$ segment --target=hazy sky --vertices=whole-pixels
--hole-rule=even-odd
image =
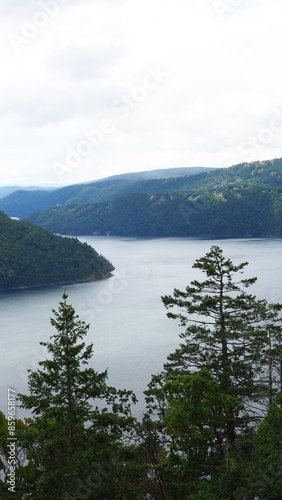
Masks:
[[[37,185],[41,184],[58,185],[87,181],[126,172],[183,166],[229,166],[240,162],[282,157],[282,97],[281,88],[282,2],[277,0],[0,0],[0,28],[1,38],[0,115],[1,139],[0,184]]]

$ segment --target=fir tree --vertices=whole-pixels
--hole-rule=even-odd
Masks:
[[[34,417],[32,426],[34,454],[31,459],[34,464],[34,473],[32,498],[35,500],[83,498],[108,498],[107,494],[108,488],[115,488],[115,467],[113,463],[123,452],[122,436],[125,431],[130,430],[133,422],[130,412],[130,404],[133,394],[129,391],[119,391],[107,385],[107,372],[99,373],[87,366],[93,352],[93,344],[87,346],[83,340],[90,327],[77,316],[72,305],[66,303],[68,295],[64,293],[58,311],[53,310],[54,316],[50,321],[57,331],[50,342],[40,342],[46,347],[50,357],[43,361],[39,362],[40,368],[35,371],[29,370],[29,395],[20,395],[21,407],[32,410]],[[94,406],[97,400],[101,400],[100,406]],[[82,485],[84,489],[84,497],[81,492]]]
[[[269,305],[266,300],[259,300],[245,290],[255,283],[256,278],[242,279],[241,275],[247,265],[247,261],[236,265],[224,257],[222,249],[213,245],[208,253],[196,261],[193,267],[206,274],[203,281],[196,279],[183,291],[175,289],[172,296],[165,296],[161,298],[168,311],[168,317],[179,320],[180,325],[186,329],[180,335],[182,342],[175,352],[170,354],[162,372],[153,376],[146,392],[147,411],[144,417],[143,424],[165,455],[155,466],[161,480],[166,498],[219,498],[234,499],[233,492],[237,487],[231,465],[237,463],[236,453],[244,449],[246,436],[252,435],[263,416],[263,407],[279,388],[273,382],[272,371],[279,366],[281,355],[281,331],[278,314],[281,308],[278,304]],[[258,402],[263,404],[256,408]]]
[[[244,269],[248,263],[244,262],[236,265],[223,256],[223,251],[217,246],[212,246],[210,250],[206,255],[195,262],[192,268],[199,269],[207,276],[203,281],[195,280],[183,291],[175,289],[172,296],[163,296],[162,300],[165,306],[169,311],[167,317],[180,320],[180,325],[185,327],[185,331],[179,335],[184,340],[176,351],[168,356],[168,363],[164,366],[168,373],[182,373],[186,371],[191,372],[204,368],[211,372],[219,383],[223,393],[236,397],[245,402],[253,400],[259,400],[263,393],[260,382],[266,368],[264,353],[269,343],[266,322],[273,314],[270,310],[266,300],[259,300],[245,290],[255,283],[256,278],[240,279],[239,274],[243,273]]]

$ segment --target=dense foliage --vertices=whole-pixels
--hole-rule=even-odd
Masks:
[[[212,168],[192,167],[180,168],[159,170],[120,175],[93,182],[68,186],[53,190],[35,190],[31,191],[23,190],[18,190],[0,200],[0,210],[2,210],[10,216],[22,218],[30,214],[38,212],[47,209],[56,205],[63,205],[67,204],[107,202],[129,193],[142,193],[161,192],[169,190],[175,191],[185,185],[201,171],[209,172]]]
[[[136,402],[132,391],[117,390],[107,385],[107,372],[99,373],[87,366],[94,347],[83,342],[90,326],[79,319],[65,292],[57,312],[53,310],[52,324],[56,331],[49,341],[40,343],[48,350],[48,358],[40,362],[37,370],[28,372],[29,395],[20,395],[21,406],[32,411],[33,417],[24,421],[16,420],[16,440],[12,463],[9,463],[9,423],[0,411],[0,500],[50,500],[198,500],[280,500],[282,483],[282,365],[280,304],[269,304],[244,291],[255,282],[255,278],[240,279],[247,262],[236,265],[224,257],[221,248],[213,246],[205,256],[196,260],[194,267],[205,274],[204,281],[195,280],[183,291],[175,289],[173,295],[161,297],[170,318],[178,319],[185,330],[180,336],[183,340],[178,349],[169,356],[162,372],[154,375],[145,393],[147,405],[142,422],[131,417],[131,403]],[[8,478],[12,467],[16,470],[14,483]],[[253,407],[253,402],[260,403],[259,409]]]
[[[27,220],[57,233],[87,235],[85,234],[141,236],[153,237],[176,236],[259,237],[282,235],[282,159],[276,159],[271,161],[246,163],[228,168],[202,172],[191,176],[143,180],[131,182],[121,176],[85,187],[72,197],[58,206],[53,206],[48,210],[30,215]]]
[[[278,304],[269,304],[264,300],[260,300],[245,291],[255,282],[255,278],[241,279],[240,275],[246,266],[246,262],[236,265],[224,257],[221,249],[214,245],[205,256],[195,261],[194,267],[205,275],[204,281],[194,280],[183,291],[175,289],[173,295],[161,297],[171,319],[177,319],[184,330],[180,335],[182,342],[175,352],[168,356],[163,372],[153,376],[146,393],[147,407],[143,425],[151,439],[168,452],[157,461],[166,492],[164,498],[213,499],[252,499],[264,492],[258,499],[275,498],[267,495],[268,473],[258,464],[263,460],[262,447],[267,448],[265,427],[273,415],[281,419],[280,396],[282,377],[282,364],[280,313],[282,306]],[[281,471],[282,442],[278,442],[278,451],[273,452],[273,442],[271,438],[265,461],[271,471],[272,491],[278,492],[281,478],[280,473],[275,474],[275,466]],[[261,478],[254,487],[250,489],[250,482],[259,469]],[[264,410],[269,407],[269,416],[264,420]],[[261,453],[259,460],[253,464],[254,456]],[[263,434],[263,445],[259,444]]]
[[[157,237],[173,236],[261,237],[282,235],[282,194],[275,188],[254,185],[245,187],[228,186],[216,191],[206,191],[192,195],[170,194],[161,195],[157,194],[127,194],[109,203],[99,204],[81,204],[56,207],[40,213],[30,216],[27,220],[52,231],[62,234],[77,234],[81,235],[94,234],[104,235],[106,234],[117,235]]]
[[[266,370],[267,358],[263,354],[269,343],[268,333],[272,319],[275,315],[265,300],[259,300],[245,290],[256,282],[256,278],[240,279],[240,275],[247,264],[234,265],[230,260],[224,258],[222,250],[216,246],[212,246],[209,252],[203,257],[197,260],[193,267],[200,270],[206,276],[203,281],[195,280],[183,291],[175,289],[172,296],[165,296],[161,298],[168,311],[168,317],[179,320],[180,325],[185,327],[185,331],[180,336],[184,340],[175,353],[171,354],[166,368],[168,372],[181,373],[193,370],[206,369],[216,378],[223,393],[236,397],[241,401],[250,400],[251,396],[262,403],[265,396],[262,385],[259,381]]]
[[[260,198],[255,205],[254,197],[259,196],[260,191],[266,190],[270,199],[270,204],[276,204],[281,211],[281,201],[280,197],[282,182],[282,158],[269,161],[244,163],[227,168],[214,169],[206,168],[192,168],[172,169],[121,175],[99,181],[83,184],[73,185],[58,189],[46,191],[41,190],[29,191],[20,190],[13,193],[0,200],[0,209],[10,216],[21,218],[57,206],[96,204],[103,204],[99,212],[94,215],[98,217],[97,226],[97,231],[103,234],[104,228],[103,220],[108,217],[107,208],[108,204],[126,195],[167,195],[173,201],[178,194],[183,195],[182,201],[184,209],[180,207],[180,211],[189,210],[187,199],[199,200],[199,204],[193,205],[196,212],[200,210],[200,202],[205,211],[211,211],[220,208],[212,206],[216,200],[225,199],[230,204],[229,211],[236,209],[236,215],[233,219],[233,224],[238,224],[240,219],[244,218],[246,206],[250,202],[249,211],[258,210],[261,204]],[[145,213],[146,218],[142,228],[143,236],[155,231],[157,236],[168,232],[161,223],[157,208],[153,203]],[[202,221],[192,217],[194,224],[189,228],[185,228],[181,222],[177,225],[177,234],[188,233],[195,230]],[[266,226],[265,219],[260,217],[254,220],[254,226],[239,228],[237,232],[248,229],[250,233],[259,231],[261,223]],[[178,210],[179,204],[173,202],[165,208],[169,219],[173,218],[171,211]],[[116,234],[122,234],[122,227],[119,214],[113,228]],[[230,214],[223,222],[226,227],[223,232],[230,231]],[[91,224],[89,219],[87,225],[81,226],[80,235],[84,231],[90,232]],[[271,207],[267,206],[266,218],[272,218]],[[248,188],[252,188],[243,197],[242,192]],[[125,211],[125,217],[130,218],[130,214]],[[129,230],[133,233],[133,226],[129,225]],[[223,218],[219,209],[218,218]],[[205,225],[199,231],[206,231]],[[229,201],[232,192],[234,197]],[[208,214],[208,222],[212,214]],[[48,223],[44,218],[43,224]]]
[[[71,282],[98,279],[109,276],[113,268],[112,264],[105,258],[97,253],[90,245],[83,244],[76,239],[57,236],[48,231],[25,222],[12,220],[4,214],[0,212],[0,289],[14,288],[50,284]]]
[[[83,483],[95,468],[103,467],[101,456],[110,461],[114,448],[118,452],[118,445],[121,441],[123,433],[131,427],[130,403],[133,396],[130,391],[117,390],[106,385],[107,372],[99,373],[87,366],[93,352],[93,344],[87,346],[83,340],[90,327],[78,318],[73,307],[66,302],[68,295],[64,293],[58,311],[53,310],[54,316],[50,321],[57,333],[51,337],[51,341],[40,343],[48,349],[50,359],[41,362],[38,370],[29,374],[29,395],[20,395],[21,407],[32,410],[34,417],[29,429],[33,434],[30,440],[29,447],[37,452],[28,454],[29,461],[26,467],[33,472],[33,500],[48,500],[52,498],[73,498],[72,493],[77,497],[78,482]],[[112,485],[103,485],[102,490],[107,491]],[[99,400],[103,400],[102,407],[98,407]]]

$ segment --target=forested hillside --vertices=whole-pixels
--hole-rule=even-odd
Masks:
[[[244,187],[228,186],[215,191],[205,191],[190,195],[178,194],[132,194],[123,196],[109,203],[99,204],[82,204],[57,207],[29,217],[30,221],[57,233],[83,235],[92,234],[107,235],[119,235],[159,237],[168,236],[222,236],[229,237],[252,236],[257,237],[282,235],[282,196],[278,189],[255,185]]]
[[[170,236],[208,236],[245,237],[282,236],[282,158],[269,161],[244,163],[224,169],[204,170],[194,175],[179,176],[179,169],[174,177],[165,176],[161,178],[137,179],[134,175],[127,174],[84,185],[69,186],[50,193],[35,192],[27,194],[19,191],[3,199],[0,207],[16,201],[14,213],[36,212],[43,202],[51,205],[48,210],[30,214],[26,220],[59,234],[81,235],[102,234],[157,237]]]
[[[63,187],[58,189],[48,191],[44,190],[37,190],[33,191],[19,190],[14,192],[0,200],[0,209],[12,217],[22,218],[30,214],[38,212],[52,207],[56,205],[61,205],[77,203],[90,203],[104,202],[112,200],[127,193],[146,193],[176,190],[190,182],[189,179],[193,177],[201,171],[208,172],[213,169],[209,168],[193,167],[179,168],[165,170],[134,173],[115,176],[97,181]]]
[[[48,231],[25,222],[11,220],[4,213],[0,212],[0,289],[5,289],[23,287],[97,279],[109,276],[113,268],[112,264],[105,258],[101,256],[89,245],[80,243],[78,240],[54,235]]]
[[[1,186],[0,189],[0,199],[1,199],[16,191],[21,190],[29,191],[40,190],[42,191],[43,188],[38,187],[34,186],[25,187],[15,186]],[[45,190],[51,190],[51,188],[45,188]]]

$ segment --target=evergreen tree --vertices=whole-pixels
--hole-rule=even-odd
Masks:
[[[170,452],[166,460],[160,464],[160,469],[164,471],[164,479],[173,469],[174,480],[167,485],[168,489],[181,498],[198,492],[209,491],[212,498],[212,489],[218,489],[218,477],[226,467],[226,453],[228,445],[226,438],[226,428],[230,422],[230,415],[232,411],[234,423],[239,414],[240,406],[237,400],[231,396],[222,393],[219,385],[207,370],[201,370],[196,373],[179,376],[171,381],[167,381],[163,387],[166,401],[165,432],[170,438]],[[225,491],[221,489],[221,494]]]
[[[100,373],[86,366],[92,356],[93,344],[87,346],[83,340],[90,327],[78,318],[72,305],[66,303],[68,295],[64,293],[57,312],[53,310],[54,316],[50,321],[57,331],[50,342],[40,342],[46,347],[50,357],[43,361],[39,362],[40,368],[35,371],[29,370],[29,395],[20,395],[21,407],[32,410],[34,417],[32,426],[34,454],[30,459],[34,465],[33,489],[29,492],[33,500],[89,498],[111,498],[109,489],[115,491],[115,464],[124,453],[122,438],[123,432],[130,431],[133,421],[130,412],[130,400],[135,399],[131,391],[120,391],[106,385],[107,372]],[[99,406],[93,406],[97,400],[102,400]],[[84,489],[83,496],[81,491],[82,485]]]
[[[280,314],[282,309],[282,304],[271,304],[269,312],[269,320],[266,324],[268,336],[268,345],[265,350],[264,357],[265,362],[267,365],[267,372],[265,378],[268,384],[268,394],[267,392],[269,406],[272,404],[277,394],[282,393],[282,331]]]
[[[256,278],[242,279],[240,276],[248,262],[236,265],[223,256],[223,250],[213,245],[207,254],[196,261],[193,267],[206,274],[203,281],[195,280],[183,291],[175,289],[173,295],[161,297],[170,318],[177,319],[185,330],[180,336],[183,340],[174,353],[170,354],[162,372],[153,376],[146,392],[147,410],[143,422],[148,434],[163,451],[154,467],[161,479],[165,499],[185,498],[194,499],[235,499],[234,493],[244,482],[244,468],[239,465],[246,462],[253,444],[248,444],[248,436],[252,436],[259,420],[263,418],[262,406],[256,407],[258,402],[266,405],[279,389],[278,383],[274,383],[272,373],[279,365],[281,357],[281,331],[278,314],[281,309],[280,305],[269,305],[266,300],[260,300],[245,291],[255,282]],[[240,484],[236,484],[235,470],[240,476]]]
[[[257,432],[255,443],[255,449],[250,466],[251,472],[249,479],[249,491],[251,490],[254,495],[265,500],[280,500],[282,489],[282,400],[282,393],[280,393],[269,408],[268,412],[265,419],[260,425]]]
[[[240,454],[234,457],[234,480],[235,490],[239,498],[246,500],[251,500],[255,499],[264,500],[280,500],[282,488],[282,392],[274,400],[269,407],[267,414],[265,418],[251,438],[242,443]],[[247,453],[246,452],[246,445],[248,446]]]
[[[266,300],[259,300],[253,295],[246,293],[245,289],[255,283],[256,278],[241,279],[237,277],[245,268],[247,262],[236,265],[223,256],[223,251],[217,246],[212,246],[209,252],[203,257],[197,260],[193,266],[206,274],[204,281],[193,280],[190,286],[186,287],[185,291],[174,290],[173,296],[163,296],[162,300],[166,308],[170,310],[167,317],[180,319],[180,325],[187,328],[180,336],[184,340],[176,351],[168,356],[168,362],[165,366],[167,374],[189,372],[204,368],[211,372],[219,383],[222,392],[238,398],[247,404],[253,401],[261,401],[261,395],[265,396],[262,385],[262,379],[265,374],[267,363],[264,355],[269,343],[266,323],[275,313],[271,311]]]
[[[181,499],[233,499],[233,496],[229,496],[228,488],[231,482],[229,470],[229,464],[231,448],[226,435],[226,429],[230,422],[232,412],[233,424],[238,418],[242,406],[236,398],[222,393],[219,384],[207,370],[202,369],[198,372],[179,375],[167,381],[162,380],[162,386],[155,376],[154,384],[159,383],[157,394],[153,385],[147,392],[147,399],[149,410],[144,419],[143,446],[150,449],[151,467],[151,476],[158,477],[159,493],[151,498],[170,500]]]

